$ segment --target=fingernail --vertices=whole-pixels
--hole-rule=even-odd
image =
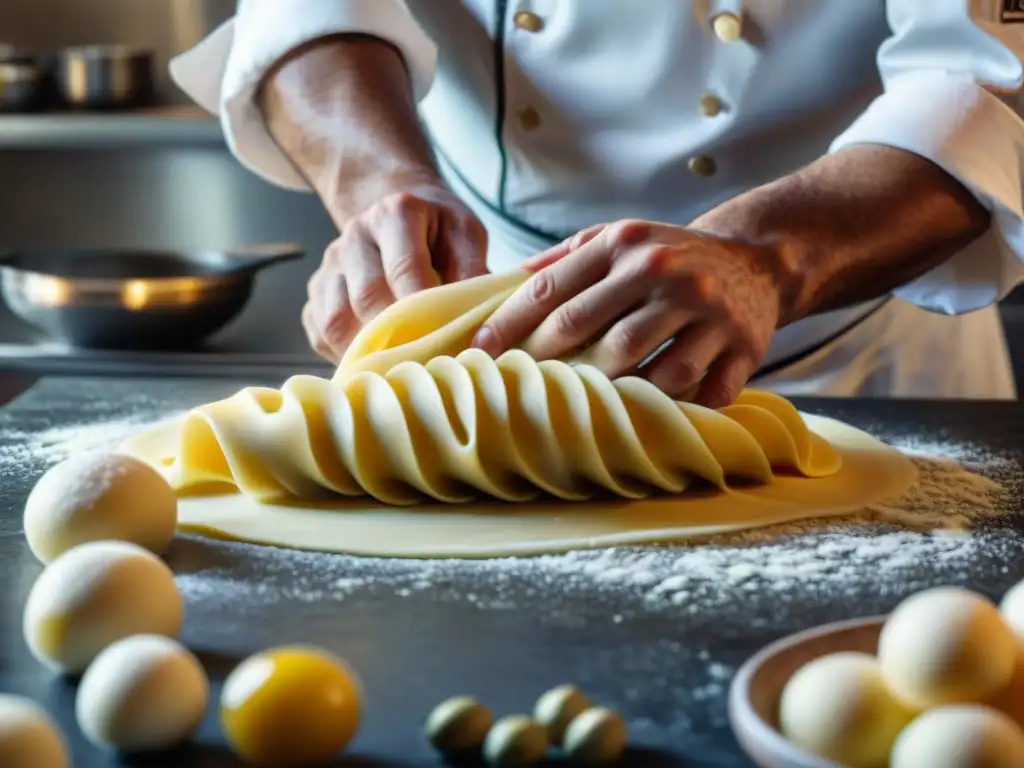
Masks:
[[[494,356],[497,351],[497,338],[493,332],[485,326],[479,329],[474,336],[471,342],[472,347],[478,348],[487,353]]]
[[[732,396],[728,390],[717,389],[706,394],[702,391],[698,394],[698,398],[703,401],[704,406],[712,410],[718,410],[727,406],[732,402]]]

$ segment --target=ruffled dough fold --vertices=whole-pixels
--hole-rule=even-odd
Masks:
[[[290,378],[280,389],[249,387],[229,398],[193,409],[179,422],[132,437],[122,448],[158,467],[180,492],[225,484],[261,501],[369,496],[390,505],[410,505],[429,499],[453,504],[488,497],[519,503],[546,494],[572,502],[609,494],[636,500],[657,493],[680,494],[701,483],[724,490],[737,481],[770,483],[779,472],[820,478],[837,472],[842,457],[826,440],[811,432],[788,400],[765,392],[744,389],[735,404],[717,411],[673,400],[641,377],[609,379],[591,365],[537,360],[515,349],[494,360],[480,350],[466,349],[475,331],[525,278],[524,272],[480,278],[420,293],[389,308],[359,333],[331,380],[301,375]]]
[[[293,376],[280,390],[251,387],[227,399],[192,410],[174,429],[177,438],[168,443],[157,432],[135,438],[128,448],[160,467],[176,490],[226,483],[262,501],[368,495],[393,506],[430,499],[454,504],[488,496],[507,501],[528,501],[544,493],[575,502],[606,493],[636,499],[658,492],[679,494],[702,480],[724,490],[732,479],[769,484],[778,471],[821,477],[837,471],[841,459],[826,441],[810,432],[792,406],[781,397],[746,389],[734,405],[715,411],[672,400],[644,379],[624,378],[612,381],[590,366],[535,360],[515,349],[494,360],[480,350],[466,350],[455,357],[439,356],[425,364],[402,362],[383,374],[363,371],[346,379],[343,385],[313,376]]]

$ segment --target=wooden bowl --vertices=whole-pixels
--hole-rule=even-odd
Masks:
[[[842,768],[837,764],[809,753],[786,740],[778,729],[778,706],[784,687],[792,675],[805,664],[819,657],[836,652],[851,651],[876,654],[879,635],[886,616],[876,616],[828,624],[788,636],[769,645],[748,660],[738,671],[730,687],[728,706],[731,726],[742,748],[760,768]]]

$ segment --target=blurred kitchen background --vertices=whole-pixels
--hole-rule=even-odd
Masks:
[[[261,242],[293,241],[307,250],[302,259],[273,267],[257,276],[255,292],[246,310],[199,353],[87,352],[51,342],[0,306],[0,367],[45,371],[246,375],[248,370],[321,371],[328,369],[310,352],[298,318],[307,279],[333,235],[334,229],[313,196],[279,190],[240,167],[227,151],[218,124],[177,91],[166,73],[170,56],[192,46],[233,13],[235,0],[3,0],[0,4],[0,43],[32,51],[55,51],[65,47],[97,44],[138,46],[153,51],[154,107],[126,112],[0,114],[0,245],[16,249],[80,247],[167,249],[229,248]],[[1004,304],[1004,317],[1018,370],[1018,381],[1024,382],[1024,290]]]
[[[230,248],[253,243],[291,241],[306,248],[305,258],[260,272],[250,304],[237,320],[214,338],[216,353],[177,354],[175,372],[240,372],[237,366],[264,365],[308,369],[322,365],[309,349],[298,318],[307,280],[335,231],[313,196],[279,190],[242,168],[228,153],[217,122],[190,104],[169,79],[166,63],[173,54],[191,47],[233,13],[235,0],[3,0],[0,4],[0,43],[33,51],[55,51],[67,46],[123,44],[153,50],[156,109],[91,113],[0,114],[0,245],[16,249],[79,247],[134,247],[152,249]],[[144,369],[154,356],[125,353],[84,354],[47,344],[33,344],[39,337],[8,312],[0,309],[0,365],[22,364],[50,370],[79,367],[99,359],[113,371]]]

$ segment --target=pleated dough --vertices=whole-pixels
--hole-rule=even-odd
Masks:
[[[586,363],[586,349],[568,361],[536,361],[518,349],[494,358],[467,346],[475,332],[527,276],[518,272],[479,278],[419,293],[392,306],[361,330],[331,380],[295,375],[278,390],[253,386],[130,439],[122,448],[158,467],[181,497],[179,516],[182,527],[211,534],[304,548],[400,556],[521,554],[627,541],[673,539],[813,515],[834,514],[904,492],[915,478],[911,462],[851,427],[800,415],[785,398],[745,389],[733,405],[716,411],[669,398],[643,378],[625,377],[612,381]]]

